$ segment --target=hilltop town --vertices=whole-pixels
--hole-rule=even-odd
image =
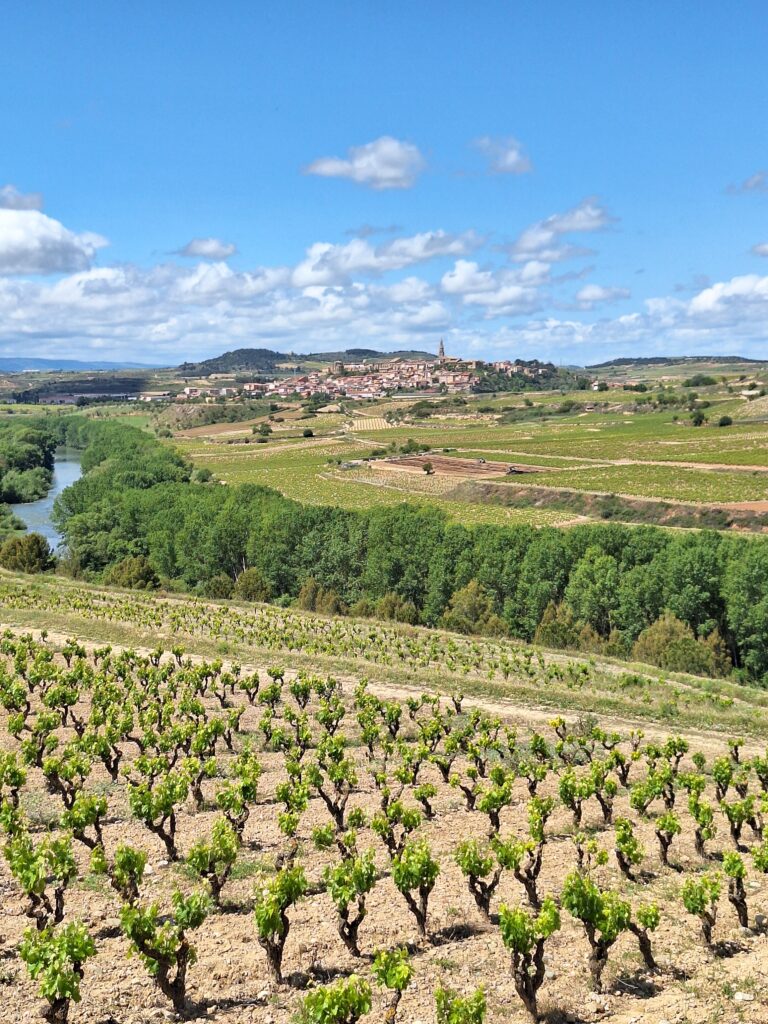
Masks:
[[[415,390],[430,393],[455,394],[477,390],[482,379],[490,374],[503,378],[518,378],[533,381],[548,379],[556,373],[555,366],[534,361],[508,360],[489,363],[476,359],[466,359],[446,355],[444,344],[441,339],[437,358],[402,358],[374,361],[346,362],[337,359],[326,367],[303,373],[299,368],[289,376],[260,376],[259,380],[246,382],[235,386],[185,386],[176,399],[183,400],[206,398],[233,398],[241,394],[253,397],[288,396],[311,397],[318,394],[351,399],[376,399],[397,392]]]

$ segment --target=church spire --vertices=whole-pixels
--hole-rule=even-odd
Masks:
[[[444,342],[441,336],[438,352],[438,356],[439,362],[443,363],[446,357],[445,352]]]

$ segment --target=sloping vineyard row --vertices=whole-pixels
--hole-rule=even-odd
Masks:
[[[249,1005],[323,1024],[351,1024],[379,1005],[392,1023],[410,1001],[445,1024],[477,1023],[518,996],[520,1012],[537,1020],[545,1008],[568,1007],[588,985],[598,994],[621,981],[620,963],[660,992],[726,951],[747,957],[766,927],[768,844],[762,834],[768,805],[768,754],[747,756],[738,737],[711,761],[679,735],[648,743],[642,732],[608,732],[594,719],[553,719],[545,733],[520,733],[454,695],[448,701],[427,693],[402,701],[380,699],[363,683],[345,688],[332,678],[289,672],[278,665],[261,674],[216,662],[194,664],[179,647],[145,656],[104,647],[89,653],[74,639],[61,647],[6,633],[1,642],[0,694],[5,730],[0,759],[0,825],[4,834],[4,932],[14,934],[7,958],[24,962],[30,981],[19,974],[5,1007],[19,1021],[36,983],[47,1020],[62,1023],[82,997],[78,1020],[97,1020],[88,1004],[92,979],[109,971],[114,1009],[136,1003],[139,964],[166,1003],[185,1018],[215,1010],[236,1021]],[[435,977],[436,951],[446,948],[463,959],[478,941],[485,943],[470,992],[461,994]],[[705,952],[681,966],[675,934],[697,935]],[[99,928],[99,906],[111,908],[111,922]],[[126,954],[134,956],[129,976],[117,965]],[[209,977],[219,980],[215,994],[200,993]],[[223,943],[231,975],[220,974]]]

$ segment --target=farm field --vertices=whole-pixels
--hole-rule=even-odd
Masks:
[[[399,504],[405,501],[428,501],[444,509],[449,516],[468,524],[531,522],[554,525],[572,518],[569,514],[550,510],[534,510],[506,509],[477,503],[448,500],[431,478],[422,480],[414,473],[398,474],[360,468],[341,470],[328,460],[360,459],[371,449],[351,439],[341,436],[306,441],[301,439],[261,446],[244,446],[202,445],[175,439],[174,444],[198,466],[209,469],[219,479],[226,483],[257,483],[275,488],[287,497],[309,504],[339,505],[353,509],[364,509],[379,505]]]
[[[753,812],[764,800],[768,697],[759,691],[684,677],[661,684],[657,673],[619,673],[610,665],[540,655],[519,645],[258,608],[246,608],[3,576],[2,600],[7,631],[0,650],[0,744],[5,798],[19,804],[2,816],[7,841],[0,868],[5,1020],[12,1024],[38,1019],[45,1005],[17,950],[46,949],[46,927],[80,929],[79,996],[69,1011],[69,1024],[132,1024],[175,1016],[240,1024],[290,1024],[303,1006],[330,1000],[329,992],[363,995],[353,1016],[308,1019],[374,1022],[395,1003],[398,1022],[434,1021],[436,989],[485,1003],[487,1023],[528,1021],[521,991],[547,1020],[594,1022],[761,1020],[768,991],[768,947],[760,916],[768,907],[768,852]],[[534,985],[525,964],[515,977],[510,954],[529,955],[512,928],[535,920],[539,920],[545,963]],[[23,866],[49,850],[58,857],[35,900]],[[590,961],[590,923],[596,906],[613,917]],[[400,1000],[385,985],[387,961],[408,965]]]
[[[331,504],[360,509],[407,500],[431,502],[443,508],[453,518],[467,524],[528,522],[534,525],[560,525],[575,521],[568,509],[494,506],[448,484],[499,469],[510,463],[534,467],[536,471],[505,478],[505,484],[695,504],[715,507],[766,502],[768,492],[768,422],[738,419],[737,412],[750,404],[719,391],[711,395],[710,424],[697,428],[671,411],[630,412],[631,392],[616,392],[603,410],[582,411],[582,405],[595,401],[593,393],[536,394],[534,405],[554,409],[568,399],[576,404],[569,413],[504,422],[501,408],[526,410],[520,395],[489,399],[481,395],[452,411],[406,422],[392,421],[391,414],[404,415],[402,402],[368,403],[364,412],[323,414],[309,419],[293,419],[291,423],[272,423],[274,433],[265,445],[227,443],[250,434],[250,424],[224,424],[177,433],[174,443],[197,464],[227,483],[257,482],[274,487],[288,497],[315,504]],[[376,448],[392,451],[411,442],[430,448],[435,473],[424,481],[398,461],[370,463],[340,470],[333,462],[362,460]],[[713,425],[724,412],[734,413],[732,425],[724,429]],[[468,462],[485,459],[490,468],[473,470]],[[317,434],[313,439],[302,439],[300,431],[308,426]]]

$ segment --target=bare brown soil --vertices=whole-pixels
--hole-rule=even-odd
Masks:
[[[360,833],[360,849],[374,848],[382,876],[368,900],[369,912],[361,928],[362,962],[353,959],[337,937],[334,908],[325,892],[307,898],[290,913],[291,927],[284,961],[285,985],[271,989],[251,910],[253,888],[262,867],[268,874],[284,843],[277,826],[276,785],[284,776],[282,756],[264,752],[259,802],[249,819],[237,877],[225,886],[223,912],[210,916],[194,937],[200,958],[190,971],[190,997],[196,1002],[195,1018],[239,1024],[289,1024],[306,987],[354,972],[366,974],[373,949],[408,944],[413,954],[416,978],[402,1000],[398,1018],[404,1024],[432,1024],[435,1019],[433,988],[440,983],[467,992],[482,984],[488,997],[488,1024],[520,1024],[527,1019],[512,985],[508,958],[496,926],[482,919],[450,854],[459,838],[486,835],[487,818],[465,808],[460,792],[444,785],[431,765],[420,779],[437,785],[436,818],[420,828],[440,860],[441,872],[430,901],[429,940],[420,941],[403,899],[392,882],[381,842],[367,828]],[[581,926],[563,912],[563,928],[548,945],[548,971],[540,1002],[550,1021],[625,1024],[763,1023],[768,996],[768,934],[742,935],[731,907],[723,897],[716,929],[717,955],[704,951],[697,942],[697,924],[681,909],[679,867],[695,871],[704,866],[695,854],[688,821],[671,849],[672,869],[661,868],[651,820],[637,827],[646,851],[643,880],[635,885],[622,880],[611,853],[608,865],[595,870],[600,884],[621,889],[634,906],[653,898],[662,908],[662,923],[653,940],[661,974],[651,977],[642,967],[633,936],[624,934],[610,952],[605,995],[589,994],[586,963],[587,945]],[[110,889],[87,872],[86,850],[78,851],[83,880],[67,897],[67,916],[85,919],[97,937],[98,955],[86,965],[82,1003],[71,1010],[70,1024],[136,1024],[173,1019],[173,1015],[137,959],[126,959],[126,942],[119,932],[117,903]],[[23,914],[22,901],[4,862],[0,862],[0,972],[3,986],[0,1019],[5,1024],[37,1021],[42,1003],[13,950],[28,923]],[[108,851],[125,841],[149,852],[151,869],[143,887],[142,898],[167,908],[174,887],[189,890],[194,884],[183,868],[166,864],[161,844],[129,816],[123,787],[97,768],[95,781],[109,797],[112,817],[105,834]],[[561,806],[549,822],[540,893],[557,897],[564,875],[574,867],[571,815]],[[315,851],[308,840],[313,828],[329,821],[320,799],[312,799],[299,831],[309,885],[316,885],[333,855]],[[61,809],[34,770],[27,785],[26,806],[42,829]],[[187,809],[178,820],[182,852],[208,832],[217,812],[208,809],[194,815]],[[512,805],[502,812],[502,834],[524,836],[527,792],[518,782]],[[359,747],[360,783],[350,802],[370,812],[376,805],[376,796]],[[594,800],[588,802],[583,825],[604,849],[611,850],[611,831],[606,831]],[[523,733],[532,720],[528,711],[485,700],[482,704]],[[748,897],[751,914],[768,912],[768,878],[749,877]],[[522,891],[511,876],[506,876],[493,903],[522,904]],[[258,743],[258,709],[247,707],[241,728]],[[725,822],[720,818],[712,852],[730,848]],[[385,995],[374,992],[374,1007],[365,1024],[383,1020]],[[723,750],[719,739],[693,745],[710,756]],[[621,794],[615,812],[636,817]],[[344,680],[343,688],[350,698],[354,680]],[[217,783],[213,780],[205,785],[209,801]],[[555,780],[550,777],[542,792],[553,792]],[[3,728],[2,746],[14,746]],[[344,726],[354,743],[355,727]]]
[[[482,462],[478,459],[467,459],[440,455],[426,454],[422,456],[411,456],[381,461],[376,464],[382,468],[423,473],[425,464],[430,463],[436,474],[467,478],[480,478],[506,476],[511,467],[517,472],[535,472],[544,471],[545,467],[512,464],[507,462],[496,462],[488,461]]]

